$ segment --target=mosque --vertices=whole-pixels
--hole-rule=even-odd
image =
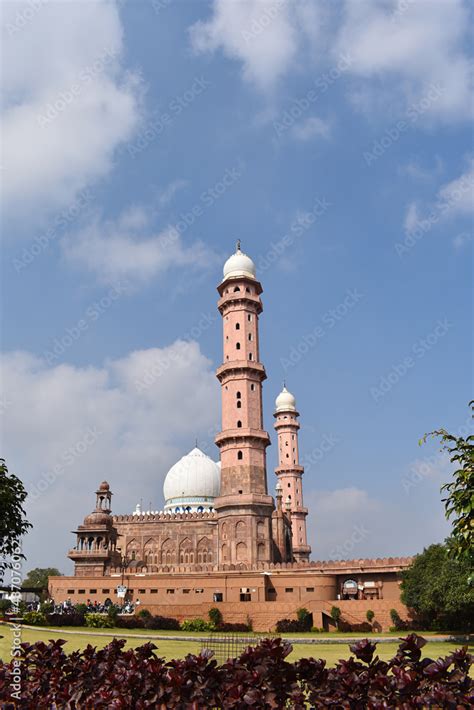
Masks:
[[[410,564],[410,558],[394,558],[313,562],[307,536],[303,488],[304,469],[300,462],[298,438],[299,420],[295,397],[284,387],[275,400],[274,423],[278,448],[275,495],[268,491],[266,451],[271,439],[263,427],[262,387],[267,375],[259,351],[259,318],[262,312],[261,289],[253,260],[242,252],[238,241],[235,253],[225,262],[217,306],[223,323],[223,361],[215,373],[221,386],[222,426],[215,439],[220,454],[217,463],[196,447],[172,466],[164,481],[164,511],[142,511],[140,505],[128,515],[112,515],[110,483],[103,481],[96,492],[96,507],[75,530],[76,544],[67,555],[74,563],[74,577],[50,577],[49,590],[55,601],[116,598],[138,601],[152,612],[181,619],[206,616],[208,609],[218,603],[226,621],[252,621],[255,630],[270,630],[278,619],[291,617],[301,605],[311,610],[316,627],[330,625],[330,607],[336,602],[349,622],[364,621],[368,607],[377,612],[382,629],[390,624],[388,610],[396,607],[402,617],[407,613],[399,599],[400,572]]]

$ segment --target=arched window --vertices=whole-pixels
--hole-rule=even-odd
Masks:
[[[239,342],[237,342],[236,345],[236,349],[239,350],[240,350],[241,346]]]
[[[236,398],[239,399],[241,399],[241,393],[239,390],[236,394]]]
[[[251,391],[254,391],[255,389],[255,385],[253,384],[251,384]]]
[[[251,341],[252,341],[252,335],[250,332],[248,335],[248,340]]]
[[[252,353],[249,353],[248,359],[251,361],[253,358]]]
[[[202,513],[204,510],[203,506],[198,506],[197,511],[198,513]]]
[[[241,408],[242,404],[240,400],[238,400],[237,403],[237,408]]]
[[[233,290],[235,292],[240,292],[240,288],[239,286],[235,286]]]
[[[238,451],[237,455],[237,459],[240,460],[244,459],[243,458],[243,453],[242,451]]]
[[[242,422],[243,421],[239,420],[237,422],[237,428],[242,428]]]
[[[235,329],[238,330],[240,329],[240,323],[236,323],[235,325]]]

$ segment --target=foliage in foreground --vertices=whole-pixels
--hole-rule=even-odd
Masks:
[[[425,640],[413,634],[402,640],[396,656],[386,663],[375,655],[376,645],[367,639],[350,646],[353,656],[329,669],[324,661],[310,658],[291,663],[285,660],[292,646],[281,639],[265,639],[255,648],[251,648],[219,667],[210,652],[167,662],[154,654],[155,645],[150,643],[136,649],[124,650],[125,640],[115,640],[103,649],[97,650],[89,645],[85,650],[66,655],[62,647],[64,641],[38,642],[33,645],[24,643],[19,667],[21,674],[21,692],[14,698],[14,662],[0,664],[0,700],[5,701],[4,710],[35,707],[39,710],[55,707],[71,710],[93,706],[97,710],[195,708],[226,708],[239,710],[249,707],[295,709],[337,707],[382,709],[436,707],[451,708],[468,707],[472,697],[472,683],[468,673],[473,660],[464,647],[439,660],[420,657]]]
[[[464,557],[453,559],[446,545],[434,544],[425,549],[422,553],[416,556],[412,565],[402,572],[401,597],[404,604],[415,611],[422,628],[442,629],[470,631],[474,628],[474,588],[469,579],[472,569],[470,561]],[[392,621],[397,625],[392,615]]]

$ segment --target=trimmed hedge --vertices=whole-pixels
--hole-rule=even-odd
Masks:
[[[308,658],[292,663],[285,660],[292,646],[281,639],[265,639],[255,648],[250,648],[219,667],[210,652],[167,662],[153,653],[157,646],[150,643],[136,649],[123,650],[126,641],[114,639],[106,648],[98,650],[90,645],[84,650],[67,655],[62,648],[65,642],[60,640],[48,643],[22,644],[20,658],[0,663],[0,695],[4,710],[35,708],[39,710],[54,708],[109,710],[155,708],[159,710],[194,708],[218,708],[241,710],[248,708],[290,708],[304,710],[308,707],[319,709],[330,707],[354,709],[415,708],[434,707],[452,709],[471,706],[473,682],[469,676],[472,658],[465,647],[439,659],[421,658],[421,650],[426,641],[413,634],[402,640],[396,656],[386,663],[375,656],[376,644],[366,639],[349,647],[353,655],[332,668],[326,667],[325,661]],[[12,697],[17,677],[21,677],[16,698]]]

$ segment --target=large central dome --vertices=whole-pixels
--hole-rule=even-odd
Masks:
[[[218,496],[220,491],[220,464],[215,462],[198,448],[196,447],[171,467],[165,479],[163,489],[165,501],[165,510],[172,512],[201,512],[208,511],[213,509],[214,498]]]

